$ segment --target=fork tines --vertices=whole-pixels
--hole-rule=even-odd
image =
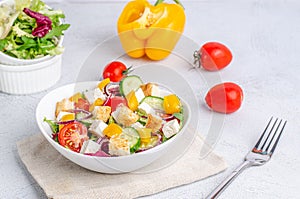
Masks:
[[[269,122],[261,136],[252,151],[252,152],[266,154],[272,155],[277,145],[283,131],[287,122],[277,118],[275,119],[274,120],[272,116]]]

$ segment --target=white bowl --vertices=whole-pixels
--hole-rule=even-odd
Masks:
[[[54,85],[60,78],[61,74],[61,68],[62,56],[61,55],[55,56],[47,60],[37,63],[20,66],[16,65],[6,65],[0,64],[0,91],[11,94],[30,94],[42,91],[47,89]]]
[[[134,171],[138,169],[142,168],[148,165],[156,160],[166,153],[167,149],[177,144],[180,139],[184,139],[187,127],[191,119],[191,111],[189,105],[183,101],[182,102],[184,109],[184,123],[183,127],[178,134],[162,144],[155,147],[146,151],[138,153],[125,156],[115,157],[97,157],[89,156],[74,152],[61,146],[51,138],[52,131],[47,123],[42,121],[44,117],[49,118],[54,118],[55,106],[56,102],[68,97],[72,95],[77,92],[83,91],[87,89],[92,89],[97,85],[98,81],[94,81],[90,82],[83,82],[70,84],[56,89],[47,94],[40,102],[37,107],[36,112],[36,119],[39,127],[42,133],[49,143],[60,153],[68,159],[77,164],[83,167],[93,171],[104,173],[121,173]]]

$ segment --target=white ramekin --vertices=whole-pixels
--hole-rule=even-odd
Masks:
[[[18,65],[8,65],[0,64],[0,91],[11,94],[30,94],[42,91],[47,89],[54,85],[60,78],[61,74],[61,69],[62,55],[52,57],[49,59],[38,63],[20,66]]]
[[[11,65],[26,65],[38,63],[47,60],[51,59],[51,56],[48,55],[43,57],[32,59],[20,59],[12,57],[0,51],[0,64]]]

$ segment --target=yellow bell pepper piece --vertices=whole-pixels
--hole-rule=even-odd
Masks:
[[[163,106],[164,109],[167,114],[179,113],[181,110],[181,103],[179,99],[175,94],[172,94],[164,97]]]
[[[151,135],[152,129],[150,128],[137,128],[137,130],[140,136],[141,140],[142,143],[147,144],[149,143],[151,139]]]
[[[90,105],[89,110],[91,113],[93,111],[95,107],[94,103]]]
[[[137,98],[134,91],[131,91],[131,92],[127,94],[125,98],[126,98],[129,109],[133,110],[131,111],[136,111],[138,108],[139,103],[138,102]]]
[[[118,20],[117,24],[119,37],[123,48],[130,57],[139,58],[145,55],[152,60],[161,60],[167,57],[171,53],[184,30],[185,18],[184,8],[179,4],[178,0],[174,1],[178,4],[173,4],[163,3],[163,0],[158,0],[155,6],[151,5],[147,0],[133,0],[126,5]]]
[[[122,128],[118,125],[116,123],[112,123],[110,124],[103,130],[103,134],[110,138],[110,137],[115,136],[117,136],[121,134],[122,132]]]
[[[98,98],[94,101],[93,105],[94,103],[94,106],[102,106],[104,104],[104,100],[100,98]]]
[[[103,105],[105,101],[100,98],[98,98],[90,105],[89,110],[91,112],[94,110],[95,106],[102,106]]]
[[[63,115],[61,119],[59,120],[62,121],[66,121],[75,120],[75,113],[68,113],[70,114]],[[59,125],[59,131],[66,125],[60,124]]]
[[[102,91],[103,91],[105,86],[110,83],[110,79],[109,78],[105,78],[105,79],[101,81],[98,85],[98,88]]]
[[[78,99],[82,98],[82,94],[79,92],[75,94],[68,99],[72,102],[78,103]]]

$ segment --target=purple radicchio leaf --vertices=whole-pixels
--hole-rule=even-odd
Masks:
[[[49,17],[43,15],[37,12],[35,12],[27,8],[24,8],[23,12],[32,18],[36,19],[37,27],[32,31],[32,35],[40,38],[45,36],[52,28],[52,22]]]

